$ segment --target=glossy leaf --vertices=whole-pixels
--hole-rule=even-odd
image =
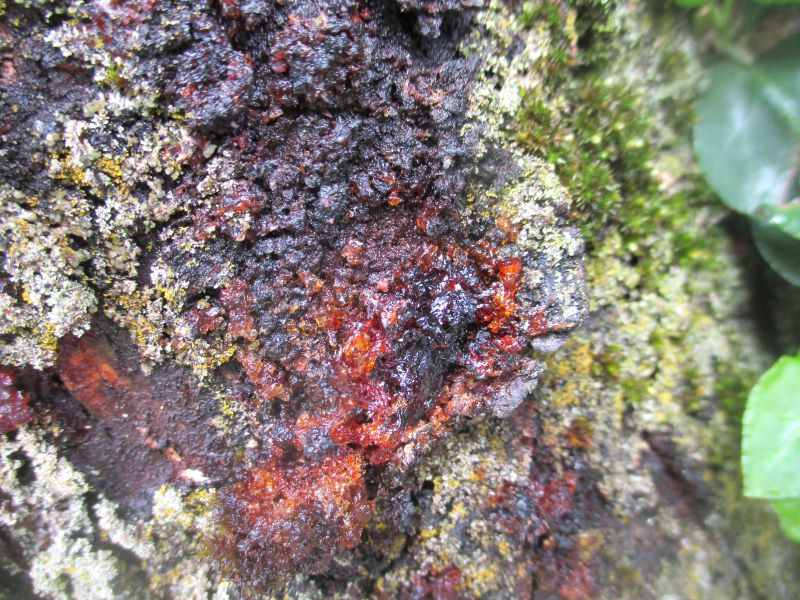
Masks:
[[[800,542],[800,498],[791,498],[793,499],[775,500],[770,502],[779,519],[782,529],[787,536],[795,541]]]
[[[759,220],[774,226],[780,229],[786,234],[796,239],[800,239],[800,205],[793,205],[763,211],[763,215],[759,215]]]
[[[796,286],[800,286],[800,240],[792,237],[783,231],[780,227],[753,220],[751,220],[751,229],[754,241],[760,253],[769,265],[789,282]]]
[[[800,39],[796,35],[761,59],[754,67],[756,79],[761,86],[763,95],[782,120],[793,132],[795,144],[800,140]]]
[[[762,87],[751,69],[730,63],[725,63],[710,69],[710,88],[697,102],[696,109],[698,119],[694,137],[695,149],[702,169],[709,183],[728,206],[741,213],[752,215],[763,205],[775,206],[785,200],[787,183],[793,179],[792,150],[795,143],[790,131],[765,98]]]
[[[783,356],[761,377],[750,393],[743,420],[742,462],[745,494],[752,497],[775,499],[800,498],[800,355],[793,357]]]

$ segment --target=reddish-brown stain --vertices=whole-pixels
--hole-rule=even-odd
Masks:
[[[0,433],[7,433],[16,429],[22,425],[27,424],[33,417],[33,412],[29,406],[27,394],[17,389],[15,385],[14,369],[0,368]]]

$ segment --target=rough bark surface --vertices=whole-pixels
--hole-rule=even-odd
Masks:
[[[463,1],[269,2],[75,2],[8,2],[2,26],[0,318],[0,590],[12,597],[94,597],[493,598],[793,597],[798,594],[797,555],[763,506],[740,499],[737,453],[738,417],[748,384],[770,359],[750,294],[745,247],[694,176],[687,135],[691,94],[698,82],[697,50],[676,16],[646,4],[574,0],[512,4]]]

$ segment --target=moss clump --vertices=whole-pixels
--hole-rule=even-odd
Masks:
[[[578,218],[583,222],[585,235],[591,239],[614,219],[626,230],[634,232],[641,222],[631,222],[626,216],[640,215],[646,218],[659,189],[650,167],[654,152],[648,141],[650,124],[636,94],[625,85],[605,82],[600,76],[591,76],[570,87],[569,94],[574,110],[561,113],[536,94],[527,95],[522,106],[516,138],[526,148],[543,156],[554,166],[563,183],[573,195]]]
[[[697,79],[690,60],[679,48],[687,43],[672,32],[649,33],[646,41],[652,41],[651,64],[637,65],[632,52],[646,39],[628,40],[624,12],[612,2],[593,0],[527,2],[519,18],[524,28],[545,28],[553,46],[542,53],[536,67],[541,79],[531,78],[532,85],[523,90],[518,113],[509,134],[528,151],[546,159],[554,167],[561,181],[573,197],[574,212],[587,239],[598,239],[609,226],[621,231],[626,242],[642,242],[661,227],[675,233],[676,242],[686,245],[687,239],[679,240],[683,226],[693,209],[708,202],[708,195],[696,181],[691,186],[675,186],[670,179],[687,175],[684,157],[674,157],[669,144],[687,128],[692,82]],[[648,10],[645,26],[652,26],[651,19],[673,22]],[[682,89],[674,89],[674,81],[686,80]]]

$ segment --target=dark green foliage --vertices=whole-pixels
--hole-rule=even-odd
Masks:
[[[800,285],[800,208],[798,204],[800,161],[800,41],[796,37],[750,66],[727,61],[710,69],[710,86],[697,103],[697,124],[695,130],[695,147],[702,170],[713,188],[730,208],[750,217],[757,246],[768,263],[785,278],[796,285]]]

